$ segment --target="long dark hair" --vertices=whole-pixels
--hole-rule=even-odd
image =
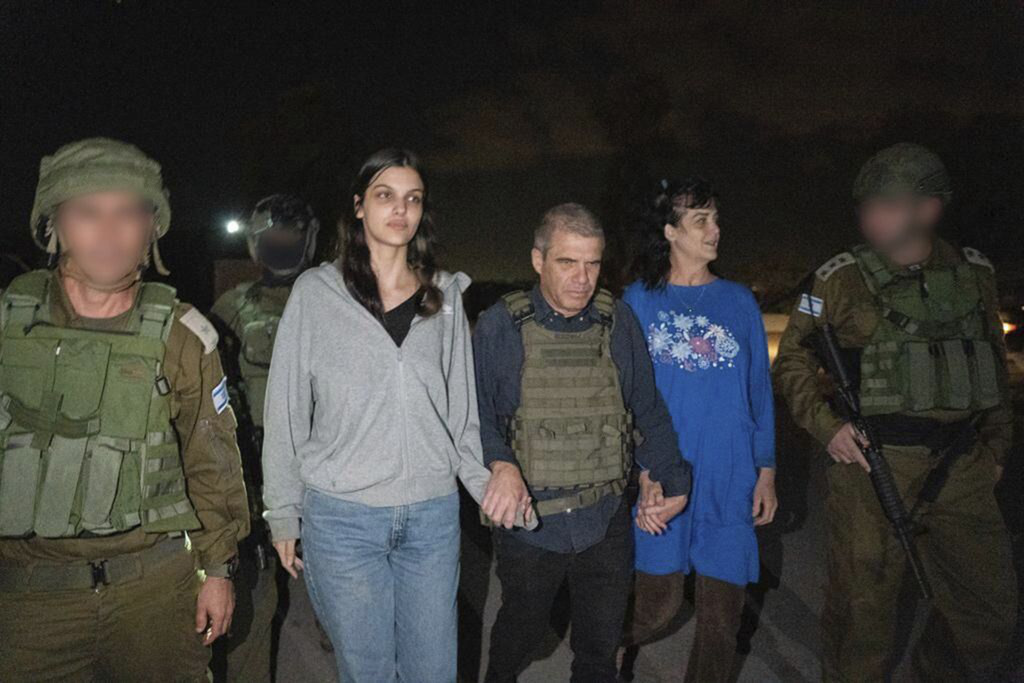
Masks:
[[[418,157],[407,149],[387,148],[374,153],[362,165],[353,182],[339,223],[340,235],[340,269],[345,283],[352,295],[377,319],[382,319],[384,312],[376,277],[371,266],[371,257],[362,220],[356,217],[356,208],[350,198],[357,196],[364,201],[366,191],[372,181],[383,171],[392,167],[406,167],[416,171],[427,185]],[[416,311],[420,316],[428,317],[438,312],[443,304],[443,294],[433,281],[437,269],[435,257],[435,230],[428,194],[425,190],[423,201],[423,213],[414,237],[407,247],[407,262],[424,293],[417,303]]]
[[[664,234],[664,229],[667,224],[677,225],[687,209],[705,208],[718,201],[718,196],[713,186],[707,181],[698,177],[690,177],[679,180],[663,179],[638,204],[634,210],[633,227],[639,238],[639,247],[630,269],[631,279],[639,279],[648,290],[664,288],[671,270],[670,245]]]

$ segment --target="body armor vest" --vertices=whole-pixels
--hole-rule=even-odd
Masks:
[[[997,367],[998,357],[989,333],[977,272],[964,260],[955,264],[926,266],[914,272],[893,272],[874,251],[862,245],[854,250],[854,256],[868,288],[874,295],[879,314],[879,322],[861,357],[860,397],[865,416],[936,409],[978,411],[997,405],[1001,399]]]
[[[178,440],[171,419],[170,387],[163,373],[165,343],[173,323],[176,301],[174,289],[158,283],[143,283],[127,331],[105,332],[54,326],[50,321],[51,299],[58,284],[47,271],[36,271],[16,278],[0,300],[0,470],[0,536],[23,537],[34,534],[50,538],[113,534],[141,526],[146,532],[177,532],[201,527],[187,496]]]
[[[263,424],[263,411],[271,357],[277,330],[287,297],[279,298],[265,295],[264,287],[258,283],[253,283],[244,292],[232,326],[239,338],[240,348],[238,361],[243,390],[253,425],[260,428]]]
[[[623,401],[618,372],[611,356],[610,342],[614,319],[614,299],[606,290],[599,290],[594,304],[601,316],[601,322],[581,332],[561,333],[545,329],[533,319],[533,306],[526,292],[514,292],[505,296],[504,301],[521,333],[524,351],[520,405],[510,425],[510,441],[527,481],[534,489],[585,487],[603,488],[601,495],[621,492],[631,464],[632,448],[632,418]],[[538,504],[538,512],[552,511],[554,500]],[[602,496],[592,496],[594,503]]]

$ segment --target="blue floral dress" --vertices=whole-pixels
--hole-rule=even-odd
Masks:
[[[663,289],[648,290],[639,281],[627,288],[624,299],[634,311],[644,331],[654,368],[656,383],[672,417],[683,457],[693,465],[693,487],[686,511],[669,523],[667,532],[659,536],[636,532],[636,569],[653,574],[695,571],[700,574],[740,585],[758,580],[759,568],[757,544],[753,526],[752,505],[758,467],[774,468],[774,415],[766,337],[760,310],[749,289],[737,283],[719,279],[694,287],[667,285]]]

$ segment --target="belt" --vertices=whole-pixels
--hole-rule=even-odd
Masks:
[[[25,565],[0,565],[0,592],[41,592],[67,590],[88,590],[99,591],[101,587],[119,584],[140,578],[169,558],[177,554],[189,555],[182,538],[168,538],[144,550],[111,558],[60,564],[33,563]]]
[[[866,419],[873,428],[879,440],[883,445],[900,446],[924,446],[935,452],[943,450],[954,441],[962,437],[965,431],[971,429],[971,421],[943,422],[934,419],[900,414],[870,416]]]
[[[534,505],[537,515],[542,518],[546,515],[552,515],[590,506],[595,504],[608,495],[621,495],[626,487],[626,480],[617,480],[607,483],[585,488],[566,496],[548,500],[535,501]]]

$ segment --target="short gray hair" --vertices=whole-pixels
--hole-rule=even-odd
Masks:
[[[604,231],[598,219],[592,212],[582,205],[577,203],[563,203],[549,209],[543,216],[534,234],[534,248],[546,255],[551,243],[552,237],[557,230],[564,230],[583,237],[599,238],[604,241]]]

